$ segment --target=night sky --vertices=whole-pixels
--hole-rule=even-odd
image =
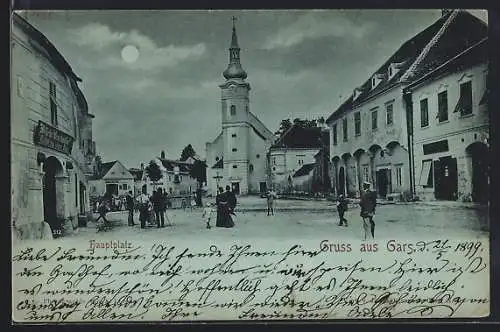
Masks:
[[[222,73],[227,66],[233,16],[237,17],[236,28],[241,51],[241,62],[248,75],[247,81],[251,84],[250,109],[270,130],[275,131],[282,119],[326,117],[379,67],[400,45],[438,19],[441,14],[440,10],[330,10],[322,11],[77,11],[25,12],[23,16],[46,36],[60,51],[83,81],[80,85],[89,103],[89,112],[95,115],[93,131],[98,151],[104,161],[119,160],[127,167],[138,167],[141,162],[147,162],[164,150],[168,158],[179,159],[182,148],[190,143],[201,157],[205,155],[205,142],[213,140],[220,131],[221,124],[219,84],[225,82]],[[486,11],[471,11],[486,21]],[[126,45],[134,46],[122,51]]]

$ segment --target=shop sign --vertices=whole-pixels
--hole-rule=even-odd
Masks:
[[[56,151],[69,155],[71,154],[74,139],[73,137],[61,131],[42,121],[40,121],[35,129],[34,143],[37,145],[49,148]]]

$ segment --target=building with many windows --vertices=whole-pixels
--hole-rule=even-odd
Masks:
[[[49,237],[51,233],[58,236],[77,227],[79,217],[87,214],[90,210],[87,178],[92,173],[96,150],[92,135],[92,123],[94,116],[89,113],[86,100],[78,85],[81,80],[73,71],[71,67],[54,45],[39,31],[19,15],[13,13],[12,20],[11,43],[11,167],[12,225],[18,239]]]
[[[420,105],[415,106],[411,85],[429,73],[444,65],[486,36],[486,27],[484,23],[467,12],[458,10],[443,10],[443,15],[437,21],[403,44],[361,87],[355,88],[353,94],[326,120],[331,132],[330,145],[330,153],[332,165],[332,183],[337,194],[341,193],[353,197],[359,195],[362,182],[367,181],[373,184],[378,196],[384,198],[396,195],[410,197],[415,195],[416,170],[414,149],[418,148],[415,144],[413,133],[415,126],[413,109],[418,109]],[[424,124],[430,121],[426,110],[431,105],[422,100],[422,120]],[[425,91],[436,89],[435,94],[446,90],[445,86],[433,85]],[[439,98],[442,104],[447,97],[442,93]],[[444,121],[444,113],[440,113]]]
[[[229,54],[229,64],[223,75],[226,81],[219,86],[221,90],[221,108],[222,130],[213,141],[206,143],[207,183],[208,193],[214,195],[217,191],[217,187],[231,185],[234,191],[238,194],[258,193],[266,190],[267,183],[266,160],[266,152],[276,137],[250,110],[250,102],[249,98],[250,84],[245,81],[247,74],[242,67],[240,61],[240,50],[237,39],[234,23]]]
[[[463,37],[453,43],[457,49],[454,56],[440,66],[436,66],[431,70],[424,73],[416,73],[417,78],[406,90],[412,101],[413,118],[414,164],[415,173],[414,190],[419,198],[425,200],[456,200],[480,202],[487,202],[489,197],[489,120],[487,96],[488,92],[488,43],[486,27],[478,22],[475,28],[468,27],[469,38]]]

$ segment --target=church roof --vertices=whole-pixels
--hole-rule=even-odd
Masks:
[[[293,174],[293,178],[298,177],[310,174],[310,173],[314,168],[316,164],[315,163],[311,163],[309,164],[305,164],[298,170]]]

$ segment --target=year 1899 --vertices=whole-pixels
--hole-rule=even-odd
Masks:
[[[454,250],[456,252],[463,253],[467,258],[471,258],[475,256],[478,252],[482,252],[483,251],[482,244],[480,241],[464,241],[466,242],[462,242],[458,243]]]

